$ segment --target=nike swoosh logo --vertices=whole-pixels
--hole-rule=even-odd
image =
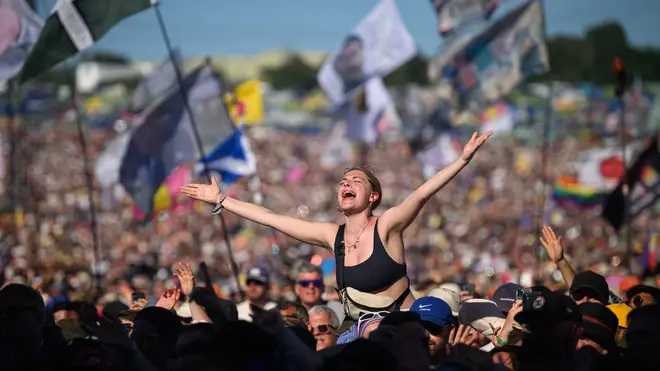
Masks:
[[[420,305],[419,308],[421,309],[426,308],[432,306],[432,304],[427,304],[429,305]]]

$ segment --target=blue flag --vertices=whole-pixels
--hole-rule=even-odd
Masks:
[[[199,151],[192,125],[185,109],[185,103],[180,92],[177,88],[144,115],[142,124],[132,130],[119,171],[119,181],[142,212],[148,217],[152,209],[154,195],[161,184],[178,165],[185,163],[194,163],[200,158]],[[210,67],[205,66],[199,68],[184,78],[182,87],[185,91],[202,139],[202,146],[206,147],[225,140],[229,135],[228,130],[218,130],[219,124],[229,119],[221,99],[222,88],[221,84]]]
[[[248,141],[243,134],[241,130],[236,130],[227,140],[219,144],[215,149],[196,165],[196,171],[203,174],[207,171],[211,174],[216,173],[220,175],[223,184],[230,184],[238,180],[243,177],[252,175],[256,173],[256,160]]]

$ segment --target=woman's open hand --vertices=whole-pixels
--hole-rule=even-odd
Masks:
[[[214,176],[211,179],[211,184],[188,184],[180,188],[181,193],[190,198],[206,202],[212,204],[219,204],[224,196]]]

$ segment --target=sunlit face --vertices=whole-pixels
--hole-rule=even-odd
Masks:
[[[329,348],[335,345],[337,341],[337,335],[333,333],[331,325],[332,325],[330,317],[327,313],[321,313],[319,314],[310,315],[310,321],[308,328],[315,338],[317,342],[316,345],[316,350],[319,351],[323,349]]]
[[[312,306],[316,304],[320,301],[323,288],[323,283],[322,278],[315,272],[300,272],[298,276],[298,281],[296,284],[296,293],[303,305]]]
[[[338,193],[338,202],[340,209],[344,212],[360,212],[371,206],[369,204],[375,202],[379,196],[373,190],[367,179],[366,175],[361,170],[352,170],[346,173],[340,182]]]

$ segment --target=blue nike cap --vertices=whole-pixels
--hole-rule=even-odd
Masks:
[[[450,306],[443,300],[432,296],[428,296],[417,299],[410,308],[410,311],[418,313],[422,321],[433,325],[440,328],[444,327],[453,323],[454,319]]]

